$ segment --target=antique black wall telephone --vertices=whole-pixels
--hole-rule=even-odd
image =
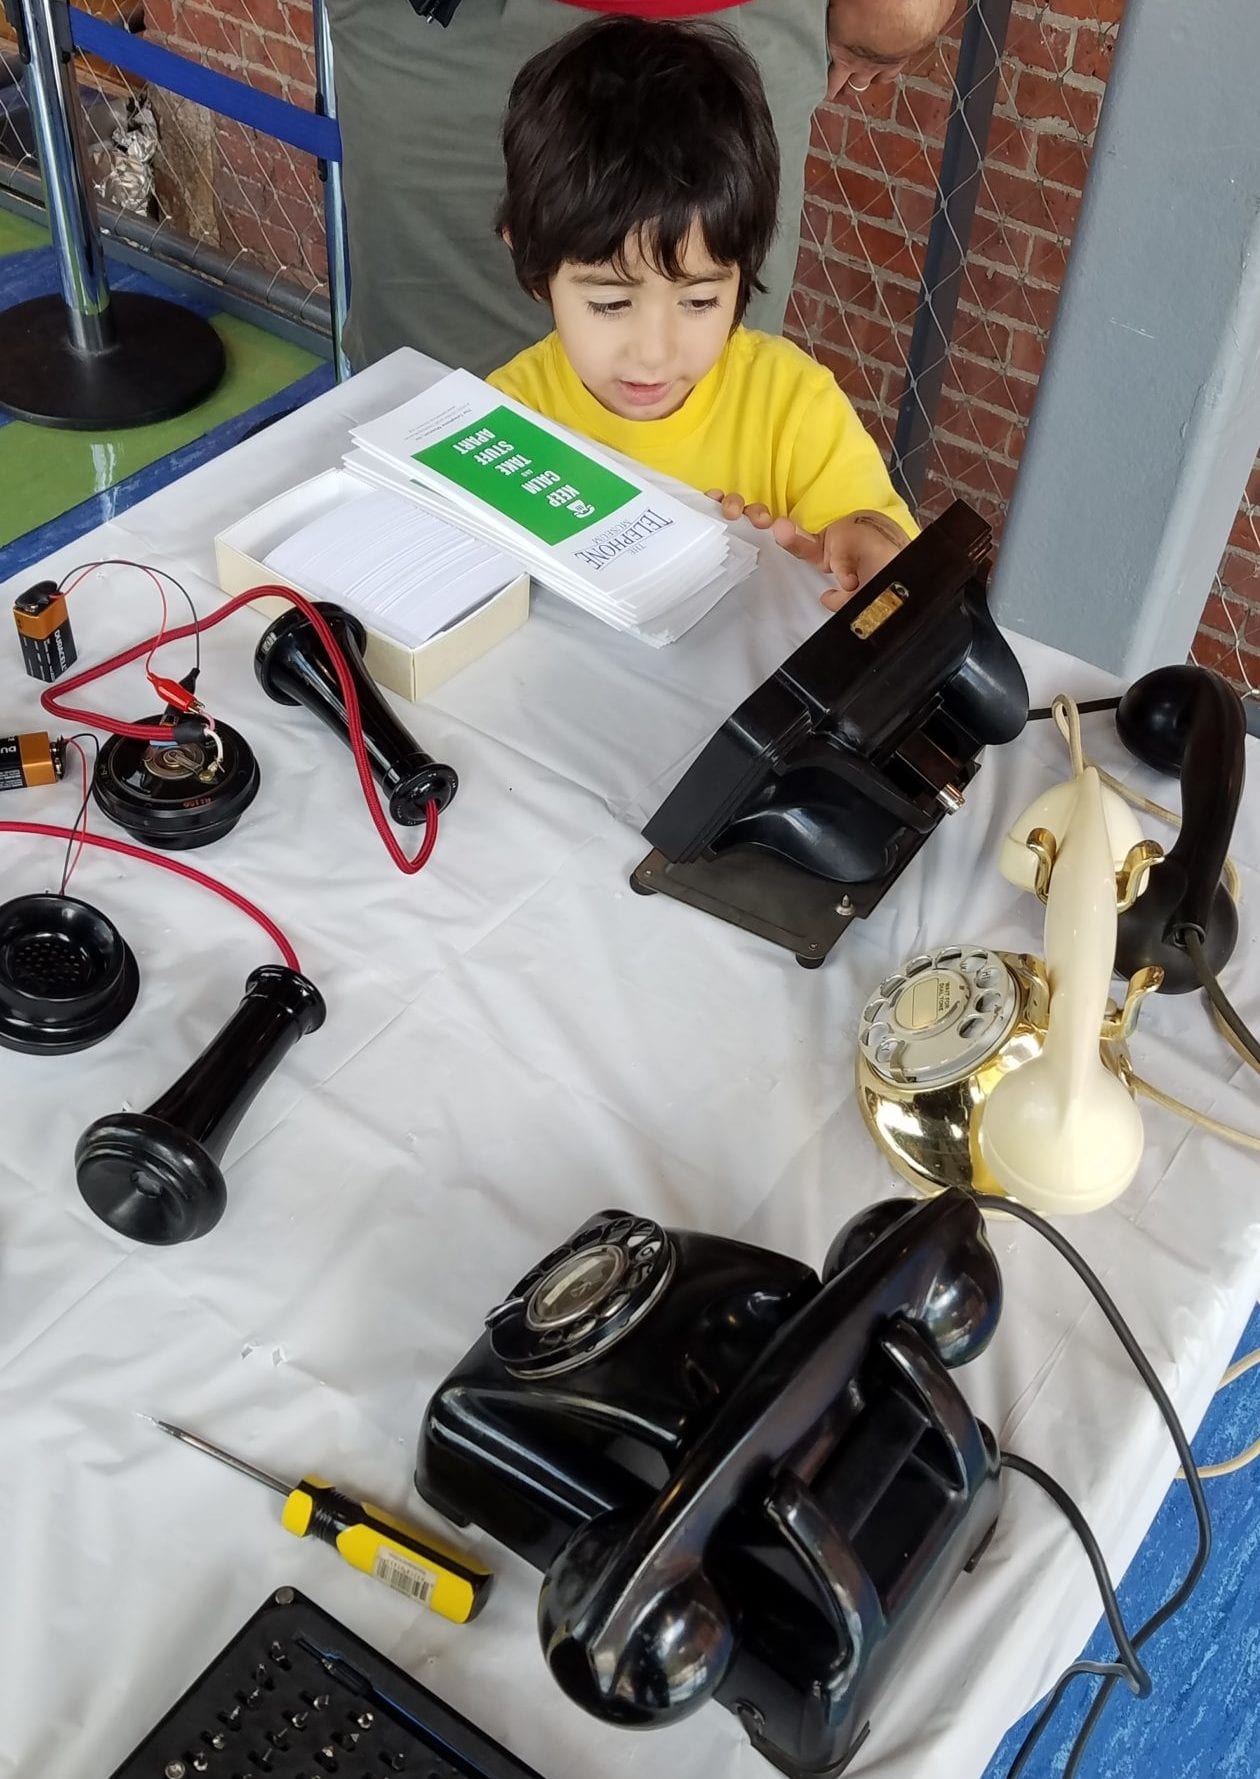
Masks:
[[[539,1605],[540,1634],[550,1671],[572,1700],[609,1722],[642,1727],[672,1722],[714,1696],[739,1715],[760,1750],[789,1774],[836,1774],[863,1736],[881,1680],[960,1571],[979,1556],[997,1517],[998,1451],[948,1375],[983,1349],[997,1326],[1002,1284],[977,1205],[959,1193],[921,1205],[901,1199],[870,1207],[836,1237],[820,1277],[798,1261],[614,1211],[595,1217],[530,1272],[487,1318],[487,1332],[432,1399],[420,1441],[416,1486],[435,1507],[464,1524],[471,1518],[546,1572]]]

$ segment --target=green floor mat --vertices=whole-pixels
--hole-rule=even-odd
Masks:
[[[176,419],[144,427],[98,433],[75,432],[15,422],[0,426],[0,547],[34,529],[269,398],[307,374],[322,362],[313,355],[235,317],[220,315],[211,319],[226,348],[227,370],[221,385],[208,400]],[[4,234],[18,219],[0,213],[0,252],[4,252]]]
[[[49,243],[48,230],[22,217],[0,209],[0,257],[45,246]]]

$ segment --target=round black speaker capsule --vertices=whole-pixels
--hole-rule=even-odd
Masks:
[[[111,820],[145,845],[162,850],[185,850],[213,844],[232,830],[257,793],[260,777],[256,759],[241,734],[226,725],[218,723],[215,730],[224,751],[221,764],[210,740],[161,744],[114,735],[101,748],[93,779],[93,794],[98,807]],[[155,715],[142,721],[157,724],[163,720]]]
[[[27,1053],[64,1054],[87,1048],[114,1032],[134,1005],[140,980],[135,958],[114,925],[100,911],[77,899],[53,893],[19,897],[0,906],[0,1045]]]

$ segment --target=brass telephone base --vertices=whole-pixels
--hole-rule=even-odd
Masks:
[[[899,1176],[926,1197],[953,1187],[1006,1196],[980,1155],[977,1137],[981,1113],[998,1079],[1040,1054],[1048,1031],[1049,985],[1040,958],[955,944],[913,959],[882,982],[863,1011],[857,1054],[856,1085],[860,1110],[871,1136]],[[1108,1070],[1127,1084],[1128,1052],[1122,1037],[1102,1036],[1099,1053]],[[1118,1010],[1108,1007],[1108,1025],[1113,1032],[1121,1027]]]

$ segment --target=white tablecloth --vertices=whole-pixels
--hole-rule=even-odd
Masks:
[[[89,1779],[108,1773],[275,1585],[298,1585],[553,1779],[765,1774],[734,1719],[715,1706],[649,1738],[602,1727],[569,1705],[547,1677],[533,1628],[538,1576],[492,1547],[498,1592],[474,1627],[449,1627],[279,1530],[276,1498],[160,1436],[140,1415],[171,1417],[286,1476],[315,1470],[384,1505],[420,1513],[410,1485],[414,1441],[428,1394],[478,1334],[483,1313],[531,1262],[594,1210],[615,1204],[821,1260],[835,1228],[891,1184],[854,1108],[855,1017],[870,987],[906,954],[955,938],[1039,950],[1041,908],[999,877],[996,847],[1009,820],[1064,764],[1049,724],[989,756],[960,815],[946,822],[874,917],[850,930],[821,971],[667,899],[639,900],[625,879],[646,848],[636,830],[690,752],[821,617],[810,572],[767,549],[761,569],[687,639],[656,653],[542,597],[527,627],[405,720],[462,778],[430,868],[408,881],[391,868],[362,808],[349,757],[308,715],[265,702],[250,671],[257,620],[237,615],[205,638],[202,694],[258,751],[263,789],[236,833],[192,860],[256,898],[287,928],[329,1005],[326,1027],[299,1045],[259,1097],[228,1154],[229,1209],[211,1236],[172,1251],[135,1248],[92,1218],[74,1188],[72,1149],[92,1117],[156,1097],[235,1007],[248,972],[273,954],[246,920],[194,888],[89,851],[72,886],[115,918],[137,952],[144,978],[137,1009],[109,1043],[53,1062],[0,1052],[0,1414],[5,1535],[0,1563],[0,1774]],[[1033,1486],[1014,1478],[984,1564],[952,1590],[852,1770],[860,1779],[973,1779],[1007,1727],[1078,1650],[1099,1614],[1096,1592],[1073,1534]],[[995,1228],[1008,1302],[994,1347],[959,1379],[1004,1442],[1051,1468],[1082,1505],[1117,1569],[1131,1557],[1172,1477],[1176,1460],[1153,1407],[1075,1276],[1029,1230]],[[1197,1423],[1260,1284],[1260,1165],[1149,1107],[1147,1157],[1128,1195],[1069,1231],[1116,1296],[1189,1423]],[[413,394],[435,367],[401,352],[130,511],[46,565],[124,554],[169,568],[210,609],[215,531],[284,487],[338,461],[347,427]],[[1222,1117],[1255,1124],[1254,1087],[1195,999],[1147,1005],[1134,1050],[1145,1073]],[[155,599],[144,577],[110,569],[73,597],[81,657],[96,658],[155,626]],[[1244,884],[1243,936],[1227,977],[1246,1014],[1259,1023],[1260,797],[1253,788],[1234,842]],[[1108,688],[1098,671],[1032,644],[1021,645],[1035,702]],[[60,848],[2,835],[6,895],[56,886]],[[45,726],[11,640],[0,653],[3,728]],[[68,822],[76,799],[67,786],[6,798],[0,817]],[[137,666],[96,692],[108,709],[136,717],[152,705]],[[1107,717],[1093,717],[1086,740],[1102,761],[1173,797],[1124,758]]]

